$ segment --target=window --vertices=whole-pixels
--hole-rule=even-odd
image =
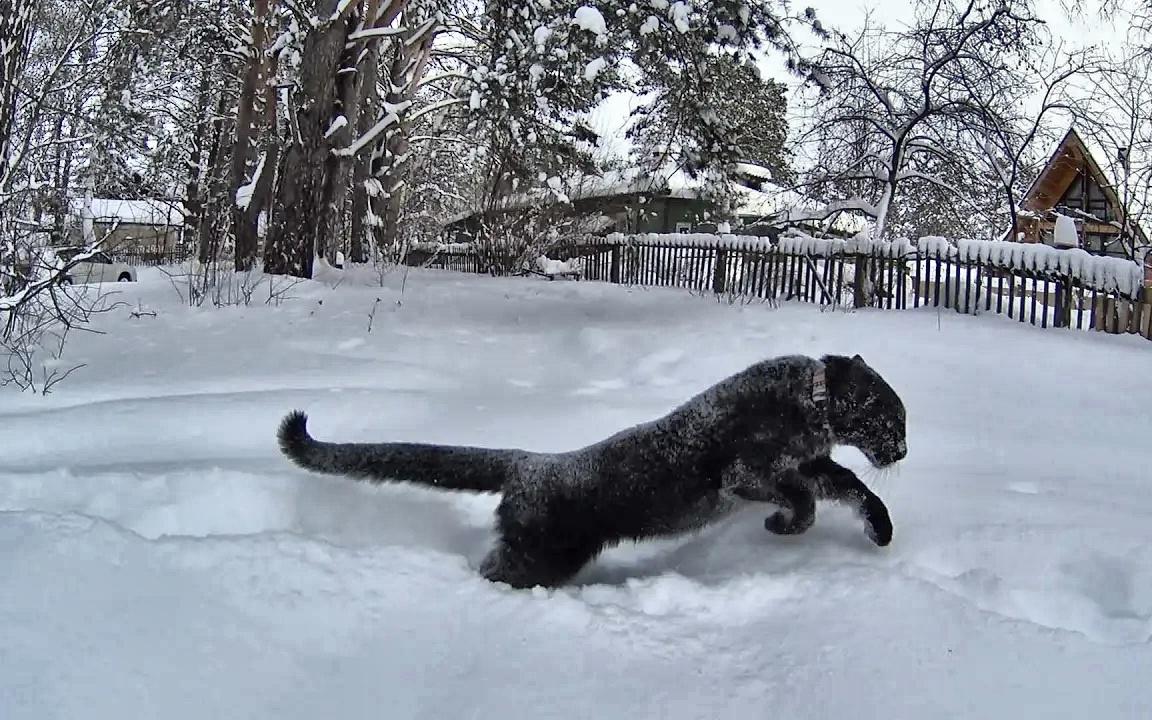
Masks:
[[[1104,191],[1094,178],[1080,171],[1055,206],[1064,206],[1070,209],[1079,210],[1103,221],[1107,222],[1117,219],[1115,210],[1108,201]]]
[[[676,223],[675,232],[682,234],[686,233],[690,233],[692,228],[691,223],[683,222]]]

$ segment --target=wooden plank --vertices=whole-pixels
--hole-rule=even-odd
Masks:
[[[803,289],[803,300],[806,302],[815,302],[815,284],[814,279],[815,271],[812,258],[810,254],[804,254],[802,270],[805,281]]]
[[[779,272],[779,266],[781,261],[779,250],[774,247],[768,252],[768,271],[766,297],[775,303],[776,295],[776,283]]]
[[[844,294],[844,266],[847,262],[847,256],[841,251],[836,254],[836,297],[833,306],[839,305]]]
[[[858,253],[853,256],[854,267],[853,276],[853,308],[861,308],[866,306],[868,300],[865,296],[865,288],[868,269],[867,270],[868,256]]]
[[[886,303],[885,304],[887,309],[894,309],[896,301],[896,263],[894,257],[888,256],[886,260],[888,270],[887,293]]]
[[[1129,333],[1132,326],[1133,315],[1134,311],[1132,302],[1126,298],[1117,295],[1114,300],[1116,309],[1116,322],[1114,330],[1115,334],[1124,334]]]
[[[1048,328],[1048,318],[1050,305],[1049,303],[1050,281],[1047,279],[1044,280],[1044,295],[1043,306],[1044,308],[1041,319],[1041,328]]]
[[[824,303],[830,305],[834,305],[836,296],[832,295],[831,285],[833,277],[833,269],[831,256],[823,258],[823,263],[821,267],[821,272],[822,292],[824,296]]]
[[[727,260],[728,253],[726,249],[717,248],[715,252],[716,262],[713,269],[712,284],[712,291],[718,295],[724,292],[726,282]]]
[[[941,253],[937,250],[935,261],[935,275],[934,296],[934,307],[940,307],[941,270],[942,258]]]
[[[914,288],[913,297],[914,308],[919,308],[920,304],[920,300],[922,295],[927,299],[926,290],[921,275],[922,267],[922,263],[927,261],[925,258],[923,261],[918,251],[914,259],[915,274],[913,285]]]
[[[969,261],[965,263],[965,298],[964,313],[972,313],[971,295],[972,277],[972,262]]]
[[[1031,307],[1031,313],[1030,322],[1034,327],[1036,324],[1037,309],[1038,281],[1036,275],[1033,275],[1032,280]]]
[[[952,292],[952,279],[954,274],[953,269],[958,269],[958,266],[954,265],[949,258],[948,265],[948,270],[944,276],[945,307],[955,309],[955,301]]]
[[[907,309],[907,281],[908,277],[907,268],[907,258],[901,255],[897,269],[897,285],[898,293],[897,297],[896,308],[903,310]]]
[[[990,312],[991,310],[992,286],[992,276],[989,266],[981,266],[982,274],[985,280],[986,288],[985,311]]]

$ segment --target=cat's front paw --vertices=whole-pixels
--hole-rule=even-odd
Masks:
[[[883,547],[889,545],[892,539],[893,527],[887,508],[877,497],[874,502],[869,502],[867,506],[867,523],[866,532],[869,538],[878,546]]]

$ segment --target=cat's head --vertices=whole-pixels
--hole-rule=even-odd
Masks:
[[[858,355],[850,358],[843,356],[824,356],[830,424],[837,443],[857,447],[875,467],[886,467],[903,459],[907,455],[906,434],[906,412],[903,402],[890,385]]]

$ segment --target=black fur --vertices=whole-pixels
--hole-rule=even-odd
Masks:
[[[317,442],[308,435],[304,413],[293,412],[280,424],[279,439],[282,452],[304,468],[376,481],[399,480],[455,489],[504,493],[496,512],[499,539],[480,569],[486,578],[519,587],[564,584],[604,548],[622,541],[681,533],[707,525],[746,501],[772,501],[783,508],[766,521],[769,531],[798,534],[812,525],[816,497],[850,502],[867,521],[869,536],[882,546],[891,540],[891,525],[885,505],[850,472],[827,458],[834,443],[857,446],[874,465],[887,466],[905,457],[905,412],[902,402],[889,385],[860,358],[790,356],[763,361],[712,386],[662,418],[623,431],[590,446],[566,453],[547,454],[524,451],[405,443],[341,444]],[[827,382],[827,399],[813,391],[813,379],[822,371]]]
[[[336,473],[373,480],[398,479],[447,489],[498,492],[502,489],[510,465],[528,457],[530,453],[458,446],[446,446],[411,443],[358,444],[346,443],[338,444],[318,442],[307,433],[307,414],[295,410],[283,419],[278,432],[279,445],[283,453],[303,467],[322,472]]]

